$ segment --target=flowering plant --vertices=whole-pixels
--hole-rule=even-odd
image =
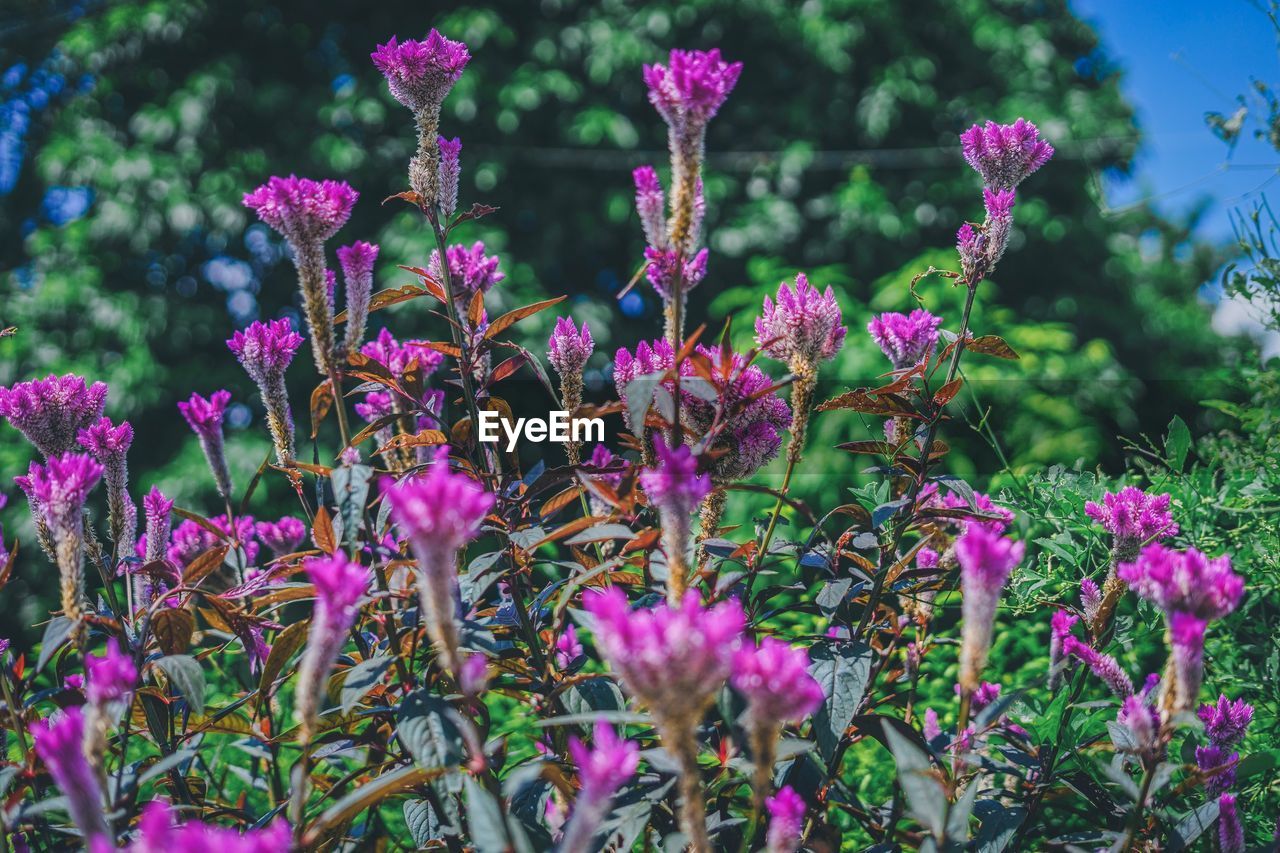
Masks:
[[[0,388],[0,412],[44,458],[21,477],[40,544],[61,577],[61,599],[33,661],[4,647],[0,669],[9,750],[3,828],[18,846],[150,850],[165,846],[267,850],[386,846],[394,837],[448,849],[836,849],[842,846],[1026,849],[1090,842],[1123,850],[1189,844],[1213,826],[1221,850],[1243,850],[1240,751],[1255,709],[1224,694],[1205,705],[1205,639],[1249,594],[1238,565],[1186,543],[1172,498],[1128,487],[1072,509],[1111,537],[1100,579],[1080,573],[1080,602],[1040,601],[1050,670],[1024,681],[995,654],[1007,589],[1028,566],[1030,521],[946,470],[948,415],[964,385],[964,357],[1018,358],[999,335],[973,329],[975,305],[1011,244],[1017,191],[1055,152],[1030,121],[972,126],[955,144],[981,180],[982,221],[958,227],[956,270],[926,272],[961,290],[964,308],[951,318],[921,308],[867,318],[867,332],[886,357],[882,381],[820,399],[819,378],[849,340],[837,293],[799,273],[762,298],[751,349],[736,351],[730,328],[715,343],[688,315],[688,291],[714,282],[703,171],[707,125],[725,109],[744,66],[713,51],[680,51],[642,70],[650,101],[669,130],[669,187],[652,165],[633,172],[637,213],[647,245],[639,271],[665,305],[663,337],[613,355],[616,401],[586,402],[583,373],[596,348],[586,323],[560,316],[542,355],[507,339],[510,328],[564,301],[562,296],[489,317],[485,297],[505,280],[501,257],[455,236],[494,207],[459,207],[462,141],[439,136],[443,103],[472,60],[468,47],[433,30],[424,41],[391,39],[371,54],[393,97],[411,111],[418,141],[399,201],[420,218],[426,245],[412,285],[375,290],[378,246],[360,240],[338,249],[343,309],[326,245],[346,224],[360,194],[343,181],[271,176],[243,202],[289,244],[304,308],[306,337],[286,319],[254,323],[226,340],[265,409],[274,453],[250,484],[233,482],[222,438],[230,391],[197,392],[177,406],[202,446],[221,505],[206,513],[179,508],[155,488],[143,498],[142,532],[126,466],[133,428],[106,419],[107,387],[70,374]],[[569,444],[533,465],[480,439],[480,413],[515,416],[503,385],[519,371],[531,372],[554,405],[623,421],[614,449]],[[839,449],[876,460],[877,481],[826,507],[805,507],[790,494],[815,416],[873,421],[873,434]],[[1121,612],[1163,629],[1162,668],[1143,679],[1117,638]],[[439,322],[403,343],[385,328],[366,341],[372,315],[416,298],[431,302]],[[880,802],[859,796],[854,757],[869,747],[893,757],[897,780]],[[256,521],[249,514],[260,477],[278,478],[297,499],[296,515]],[[284,378],[305,343],[319,377],[299,430]],[[764,492],[767,503],[755,527],[723,526],[729,502]],[[774,461],[785,470],[777,489],[746,482]],[[90,496],[103,483],[108,524],[97,525]],[[1083,837],[1073,810],[1097,817]]]

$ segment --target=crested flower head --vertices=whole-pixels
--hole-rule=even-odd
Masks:
[[[985,185],[996,190],[1011,190],[1046,163],[1054,153],[1053,146],[1039,138],[1038,130],[1034,124],[1019,117],[1013,124],[1000,125],[990,121],[981,126],[976,124],[961,135],[963,155],[968,164],[981,175]]]
[[[336,254],[348,286],[355,280],[362,280],[371,278],[374,266],[379,253],[379,246],[363,241],[356,241],[350,245],[341,247],[336,250]]]
[[[170,537],[172,512],[174,501],[167,498],[156,485],[143,499],[143,505],[147,544],[143,556],[149,562],[162,559]]]
[[[625,460],[615,455],[604,444],[596,444],[586,462],[589,467],[596,469],[602,469],[614,467],[619,463],[625,464]],[[625,476],[625,472],[618,471],[594,475],[592,479],[605,484],[614,489],[620,485]]]
[[[632,610],[622,589],[617,586],[584,595],[584,606],[594,619],[593,629],[603,656],[621,677],[625,687],[655,714],[674,719],[687,719],[700,713],[728,678],[746,621],[738,601],[731,599],[710,607],[702,606],[697,592],[691,589],[677,606],[660,604],[650,609]]]
[[[1090,578],[1084,576],[1080,583],[1080,595],[1081,605],[1087,619],[1094,621],[1103,603],[1103,593],[1097,583]]]
[[[997,504],[986,494],[974,491],[972,507],[967,499],[954,492],[948,492],[937,501],[943,508],[954,509],[974,510],[984,515],[993,517],[984,519],[974,518],[956,520],[962,533],[973,526],[984,526],[996,533],[1003,533],[1014,520],[1015,516],[1011,510]]]
[[[719,50],[707,51],[671,50],[668,66],[657,64],[644,66],[643,74],[650,101],[673,131],[695,132],[705,126],[723,104],[734,87],[742,71],[742,62],[728,63],[722,60]]]
[[[575,626],[569,623],[557,638],[555,644],[555,658],[557,669],[566,670],[584,655],[584,649],[578,638]]]
[[[102,477],[103,466],[86,454],[66,453],[48,459],[45,465],[31,463],[27,476],[15,478],[19,485],[40,507],[50,527],[57,533],[79,536],[81,512],[89,494]]]
[[[1221,853],[1244,853],[1246,846],[1244,827],[1239,815],[1235,795],[1223,793],[1218,800],[1218,848]]]
[[[1066,652],[1066,641],[1070,638],[1073,626],[1079,621],[1079,617],[1064,610],[1056,609],[1051,618],[1051,629],[1049,647],[1049,683],[1051,689],[1055,687],[1060,679]]]
[[[794,853],[800,848],[803,838],[804,821],[806,810],[805,801],[789,786],[784,786],[774,795],[766,799],[765,806],[769,816],[769,823],[766,836],[766,845],[767,853]]]
[[[1160,723],[1159,714],[1155,708],[1149,705],[1139,695],[1129,695],[1124,699],[1116,721],[1128,731],[1138,753],[1151,753],[1157,748]]]
[[[163,800],[152,800],[144,806],[138,824],[138,837],[127,849],[129,853],[160,853],[164,851],[218,851],[222,853],[278,853],[291,847],[291,831],[287,822],[277,819],[263,829],[250,829],[242,833],[237,829],[209,824],[194,819],[177,826],[169,807]]]
[[[442,354],[417,340],[405,341],[402,345],[385,326],[380,331],[375,339],[364,344],[360,352],[385,367],[393,376],[398,378],[416,361],[419,369],[424,377],[428,376],[436,370],[443,361]]]
[[[207,399],[194,392],[188,401],[177,403],[181,414],[195,433],[204,440],[214,436],[221,443],[223,418],[231,397],[230,392],[225,390],[214,391]]]
[[[822,687],[809,673],[809,657],[806,651],[771,637],[765,637],[758,646],[744,645],[733,659],[732,686],[747,698],[750,716],[761,726],[801,722],[819,708],[826,697]]]
[[[305,524],[300,520],[291,516],[285,516],[274,522],[260,521],[255,524],[255,532],[259,540],[269,548],[277,557],[295,552],[306,536],[307,530]]]
[[[1127,486],[1115,493],[1109,492],[1105,493],[1101,504],[1091,501],[1085,504],[1085,513],[1113,536],[1119,546],[1133,548],[1148,540],[1165,538],[1174,536],[1180,531],[1170,512],[1171,494],[1150,495],[1132,486]]]
[[[166,557],[176,566],[184,567],[200,554],[217,544],[221,540],[212,531],[190,519],[185,519],[173,532]],[[254,518],[248,516],[236,516],[233,530],[224,513],[208,520],[217,528],[221,530],[227,539],[234,539],[245,550],[248,563],[254,564],[260,547],[255,540]]]
[[[636,168],[632,173],[635,186],[635,204],[648,245],[658,249],[667,248],[667,240],[665,216],[665,196],[655,169],[651,166],[647,165]]]
[[[968,691],[977,690],[991,644],[993,625],[1001,591],[1013,568],[1023,558],[1024,544],[1006,539],[997,531],[983,525],[973,525],[955,542],[955,551],[961,572],[963,632],[962,637],[960,683]]]
[[[481,522],[494,505],[494,496],[468,475],[450,471],[447,445],[436,450],[435,458],[423,474],[407,478],[398,484],[384,482],[385,499],[390,503],[392,517],[403,531],[413,540],[428,545],[431,551],[456,551],[479,534]]]
[[[88,386],[84,379],[74,374],[60,376],[50,374],[47,378],[17,383],[8,387],[0,387],[0,416],[7,418],[46,458],[74,450],[80,433],[102,416],[108,387],[99,381]]]
[[[354,405],[355,412],[367,422],[371,423],[394,412],[392,397],[389,392],[374,391],[366,394],[364,400]]]
[[[436,140],[440,154],[440,185],[439,206],[441,214],[447,218],[456,213],[461,169],[460,156],[462,145],[459,138],[447,139],[441,136]]]
[[[225,342],[254,381],[262,384],[269,377],[282,376],[305,339],[294,331],[289,321],[283,318],[265,323],[256,321],[242,331],[238,331]]]
[[[1176,711],[1189,710],[1196,704],[1203,675],[1204,642],[1207,620],[1185,611],[1169,611],[1167,615],[1170,645],[1170,653],[1175,679],[1175,698],[1174,707]]]
[[[115,638],[110,638],[103,657],[88,655],[85,660],[86,673],[88,678],[87,695],[90,703],[100,706],[123,701],[132,691],[137,683],[138,673],[131,656],[122,653]]]
[[[635,774],[639,763],[639,747],[633,742],[619,737],[608,722],[597,722],[594,727],[593,745],[589,747],[575,736],[570,736],[568,748],[571,759],[578,770],[582,792],[579,796],[601,800],[608,799]]]
[[[1145,547],[1134,561],[1117,565],[1117,575],[1139,595],[1155,604],[1167,613],[1178,611],[1194,615],[1205,620],[1221,618],[1236,609],[1243,597],[1244,579],[1232,570],[1230,556],[1211,558],[1193,548],[1179,552],[1154,542]]]
[[[1228,747],[1212,744],[1196,747],[1195,754],[1197,768],[1204,778],[1206,793],[1213,798],[1231,789],[1236,781],[1239,753]]]
[[[127,421],[123,421],[116,427],[108,417],[102,417],[85,429],[80,430],[77,439],[80,444],[101,463],[107,465],[114,461],[122,460],[132,444],[134,434],[132,426]]]
[[[1098,651],[1089,645],[1070,635],[1062,640],[1064,652],[1079,659],[1087,665],[1094,674],[1103,681],[1114,694],[1122,699],[1134,695],[1133,682],[1113,656]]]
[[[423,41],[408,39],[400,43],[394,35],[387,43],[378,46],[371,56],[373,63],[386,79],[392,96],[416,114],[425,110],[438,109],[463,72],[471,56],[464,43],[445,38],[434,28]]]
[[[105,840],[109,831],[104,815],[102,792],[97,777],[85,753],[86,729],[85,718],[79,706],[65,709],[54,719],[42,721],[33,727],[34,749],[67,800],[67,807],[77,827],[89,843],[100,837]]]
[[[552,365],[561,378],[573,376],[580,377],[584,366],[594,350],[594,343],[585,320],[579,332],[571,318],[562,317],[557,320],[549,342],[548,356]]]
[[[294,244],[323,242],[335,234],[347,222],[359,194],[346,182],[330,180],[318,181],[291,175],[286,178],[274,176],[243,198],[244,205],[255,212],[261,220]]]
[[[1226,748],[1241,742],[1253,716],[1253,707],[1241,699],[1232,701],[1221,693],[1216,703],[1201,705],[1197,712],[1198,717],[1204,725],[1206,735],[1212,743]]]
[[[457,244],[447,247],[446,256],[455,299],[465,306],[477,291],[487,292],[492,286],[504,280],[506,275],[499,270],[500,258],[486,255],[486,245],[481,241],[477,241],[469,247]],[[433,251],[430,259],[429,272],[438,280],[444,279],[438,251]]]
[[[1007,229],[1012,219],[1012,212],[1016,202],[1016,194],[1013,189],[995,190],[988,187],[983,189],[984,207],[990,228],[998,229],[1002,228]]]
[[[871,320],[868,325],[869,333],[897,370],[914,366],[922,361],[934,348],[938,339],[938,329],[943,319],[923,309],[915,309],[909,314],[887,312]]]
[[[326,608],[330,613],[339,617],[341,622],[348,624],[355,614],[356,607],[367,591],[370,574],[367,568],[346,558],[342,552],[331,555],[306,559],[303,564],[309,579],[315,587],[318,607]]]
[[[640,472],[640,483],[652,503],[664,513],[687,517],[711,490],[710,476],[697,473],[697,460],[687,446],[680,445],[673,449],[669,448],[663,438],[657,437],[654,442],[657,466]]]
[[[707,268],[708,250],[704,248],[695,253],[691,258],[682,261],[680,253],[674,249],[660,249],[650,246],[645,249],[646,269],[646,278],[664,301],[669,300],[675,292],[687,293],[699,284],[705,277]]]
[[[784,281],[779,287],[775,304],[767,294],[764,298],[762,315],[755,322],[756,341],[771,358],[791,364],[813,365],[836,356],[848,331],[841,324],[841,313],[830,285],[821,293],[810,284],[805,274],[799,273],[793,286]]]

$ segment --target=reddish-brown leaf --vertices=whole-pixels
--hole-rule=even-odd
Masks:
[[[959,393],[964,381],[962,377],[957,377],[941,387],[934,395],[934,404],[940,407],[946,405]]]
[[[160,648],[167,655],[184,654],[189,645],[195,628],[194,614],[183,608],[163,608],[156,613],[152,619],[151,627]]]
[[[182,579],[183,585],[194,586],[222,565],[229,550],[229,545],[221,544],[210,548],[198,555],[186,568],[183,573]]]
[[[568,488],[546,501],[539,510],[540,517],[547,518],[560,510],[576,501],[583,491],[582,486],[573,486]]]
[[[377,454],[382,454],[394,450],[423,446],[434,446],[448,443],[448,438],[443,432],[433,429],[425,429],[415,434],[403,434],[397,435],[377,450]]]
[[[563,295],[549,300],[545,300],[518,308],[506,313],[493,321],[485,333],[485,339],[492,339],[517,322],[565,300],[567,296]]]
[[[518,353],[499,364],[492,372],[489,383],[491,385],[501,381],[513,374],[525,363],[525,357],[524,353]]]
[[[995,335],[985,335],[966,341],[965,346],[966,350],[1008,360],[1018,360],[1019,356],[1003,339]]]
[[[318,435],[319,427],[327,415],[334,402],[333,385],[327,378],[313,390],[310,400],[311,429],[310,436],[314,440]]]
[[[336,553],[338,545],[335,533],[327,507],[321,506],[317,510],[313,520],[312,533],[312,540],[319,549],[329,554]]]

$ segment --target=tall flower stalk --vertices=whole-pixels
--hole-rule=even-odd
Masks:
[[[956,541],[956,556],[960,566],[962,596],[962,638],[959,681],[961,693],[960,731],[967,725],[970,697],[979,686],[991,645],[994,622],[1001,592],[1012,570],[1023,558],[1025,543],[1011,541],[986,525],[973,525]]]
[[[304,568],[316,591],[315,608],[299,670],[294,715],[301,728],[301,738],[304,744],[310,742],[314,736],[329,675],[359,611],[359,605],[369,586],[369,570],[339,553],[331,556],[310,559],[304,562]]]
[[[232,494],[232,481],[225,454],[223,427],[224,414],[231,398],[230,391],[220,390],[211,394],[207,399],[194,392],[188,401],[177,404],[182,415],[197,436],[213,476],[219,495],[229,507]]]
[[[660,522],[662,545],[668,568],[667,598],[669,604],[674,607],[684,600],[689,574],[687,556],[689,547],[693,513],[698,504],[711,492],[711,481],[709,475],[697,473],[698,462],[687,446],[680,445],[671,450],[659,436],[654,444],[657,460],[657,467],[644,469],[640,475],[640,483],[653,506],[657,507]]]
[[[55,718],[36,726],[33,732],[35,750],[66,799],[68,810],[87,847],[94,849],[105,841],[109,846],[113,837],[106,816],[100,779],[85,752],[86,738],[86,720],[80,708],[72,707],[63,711]]]
[[[117,557],[123,558],[134,551],[137,533],[137,508],[128,493],[128,477],[127,454],[133,440],[133,428],[126,420],[116,427],[109,418],[104,417],[79,433],[79,442],[104,468],[103,478],[108,499],[108,522]]]
[[[1090,616],[1090,629],[1095,637],[1100,637],[1110,621],[1116,605],[1126,589],[1125,583],[1117,574],[1118,565],[1135,561],[1143,544],[1176,536],[1180,530],[1170,511],[1171,495],[1167,494],[1150,495],[1130,485],[1115,493],[1105,493],[1101,504],[1092,501],[1086,502],[1085,513],[1112,536],[1111,559],[1107,576],[1101,589],[1101,598]]]
[[[571,816],[558,848],[559,853],[589,853],[597,849],[593,844],[595,834],[608,812],[614,793],[636,773],[639,762],[639,748],[635,743],[619,738],[609,723],[599,722],[594,727],[594,745],[590,748],[574,735],[569,738],[568,752],[579,772],[580,786]]]
[[[585,321],[579,331],[571,318],[558,318],[548,344],[548,357],[560,380],[562,405],[572,419],[582,403],[583,381],[583,370],[594,349],[594,342]],[[580,462],[580,443],[572,439],[572,434],[565,448],[570,464],[577,466]]]
[[[267,415],[267,421],[273,439],[278,465],[287,466],[293,461],[295,452],[293,419],[285,383],[285,372],[303,341],[302,336],[294,332],[288,320],[280,319],[267,323],[255,322],[243,331],[237,331],[227,344],[251,378],[257,384]]]
[[[99,381],[88,385],[84,379],[74,374],[50,375],[46,378],[17,383],[9,387],[0,387],[0,414],[16,428],[48,459],[77,449],[79,433],[102,418],[108,387]]]
[[[357,241],[350,245],[339,248],[336,253],[343,273],[346,303],[346,325],[342,350],[347,359],[358,352],[364,340],[369,315],[373,286],[373,268],[379,253],[379,246],[362,241]]]

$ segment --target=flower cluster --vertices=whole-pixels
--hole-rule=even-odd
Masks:
[[[1197,710],[1197,716],[1204,725],[1208,744],[1197,747],[1195,753],[1197,766],[1206,777],[1206,789],[1210,797],[1216,797],[1226,792],[1234,785],[1239,755],[1233,748],[1242,741],[1253,716],[1253,707],[1240,698],[1232,702],[1224,695],[1220,695],[1216,703],[1203,705]]]
[[[917,309],[908,314],[887,312],[871,319],[867,330],[896,370],[912,367],[918,364],[933,352],[938,339],[938,329],[943,319],[923,309]]]
[[[293,330],[288,320],[280,319],[268,323],[254,322],[245,330],[236,332],[227,344],[251,378],[257,384],[267,415],[268,425],[272,435],[278,463],[286,467],[292,460],[295,452],[293,419],[285,384],[285,372],[303,341],[302,337]]]
[[[843,344],[847,330],[841,323],[841,313],[831,287],[820,293],[803,273],[797,275],[793,286],[784,281],[780,284],[775,302],[765,295],[762,314],[755,322],[756,341],[770,357],[788,364],[794,372],[812,368],[820,362],[833,358]]]
[[[180,412],[197,436],[216,483],[219,495],[225,500],[229,500],[232,492],[231,477],[225,455],[223,431],[223,418],[231,398],[230,391],[220,390],[210,395],[207,399],[193,392],[189,400],[177,404]]]
[[[454,298],[463,314],[476,292],[487,293],[492,287],[505,279],[505,273],[499,270],[500,259],[495,255],[487,255],[485,243],[477,241],[469,247],[462,245],[450,245],[446,250],[447,267]],[[428,271],[438,280],[444,282],[445,269],[441,267],[439,251],[433,251]]]
[[[74,374],[61,376],[51,375],[46,378],[17,383],[9,387],[0,387],[0,414],[16,428],[47,458],[60,455],[76,449],[79,433],[90,426],[102,416],[108,389],[102,382],[87,384],[84,379]]]
[[[373,288],[373,270],[379,251],[379,246],[362,241],[357,241],[349,246],[340,247],[336,253],[343,275],[347,315],[345,336],[342,349],[348,357],[358,351],[365,334]]]
[[[316,593],[315,611],[308,634],[308,642],[299,666],[297,695],[294,714],[302,728],[304,742],[314,736],[329,673],[356,617],[359,603],[366,593],[369,582],[369,570],[339,554],[309,559],[303,564]]]
[[[1105,493],[1101,504],[1091,501],[1085,504],[1085,513],[1114,537],[1116,551],[1124,561],[1132,561],[1137,555],[1139,546],[1151,540],[1176,536],[1179,530],[1170,510],[1171,496],[1167,493],[1152,496],[1135,487],[1128,486],[1115,493],[1109,492]]]
[[[994,619],[1001,592],[1012,570],[1022,559],[1025,548],[1024,543],[1010,541],[988,527],[977,525],[971,527],[955,543],[956,555],[961,571],[963,633],[961,651],[960,683],[965,690],[976,690],[990,649]]]

